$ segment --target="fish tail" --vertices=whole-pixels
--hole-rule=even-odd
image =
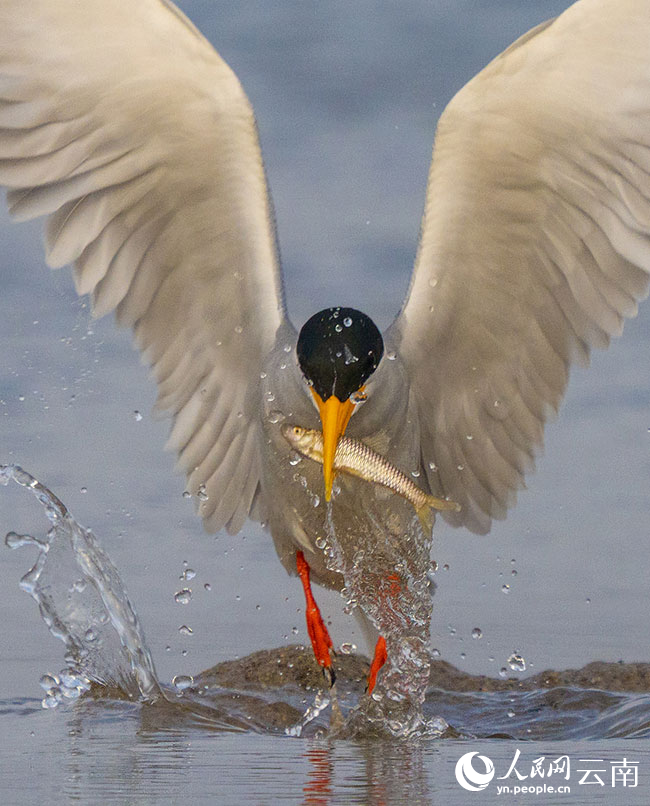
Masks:
[[[461,509],[461,505],[453,501],[438,498],[432,495],[427,495],[427,506],[437,510],[459,512]]]
[[[420,508],[416,509],[416,513],[418,517],[421,527],[425,536],[431,534],[433,527],[433,514],[430,505],[427,500]]]
[[[461,511],[461,507],[458,503],[444,499],[441,499],[431,495],[427,495],[425,501],[421,507],[415,509],[422,528],[425,534],[429,534],[432,530],[433,526],[433,514],[431,510]]]

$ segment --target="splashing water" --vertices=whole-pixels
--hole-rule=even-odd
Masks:
[[[54,707],[60,702],[76,698],[89,689],[92,682],[119,690],[122,696],[153,702],[163,696],[141,626],[116,568],[90,531],[76,523],[62,502],[31,475],[14,465],[0,466],[0,483],[6,485],[11,480],[31,491],[43,506],[47,517],[52,525],[45,538],[8,533],[5,543],[9,547],[35,546],[39,552],[36,562],[19,584],[38,603],[41,614],[52,635],[65,643],[68,668],[56,675],[44,675],[40,684],[46,689],[43,707]]]
[[[50,632],[65,643],[67,668],[40,678],[46,709],[76,700],[99,683],[104,697],[130,698],[148,706],[148,723],[168,727],[170,717],[210,729],[254,731],[295,736],[376,737],[495,737],[565,739],[650,736],[650,664],[592,663],[579,670],[545,671],[532,678],[510,677],[505,667],[497,679],[468,676],[443,661],[429,660],[427,640],[431,603],[427,581],[429,539],[406,508],[402,522],[389,525],[389,539],[380,546],[361,530],[355,543],[336,540],[343,526],[330,511],[323,547],[329,566],[344,573],[348,601],[360,604],[388,640],[388,659],[371,697],[363,693],[364,660],[344,652],[337,658],[336,688],[322,692],[322,676],[306,647],[295,646],[262,651],[236,661],[225,661],[195,676],[177,675],[168,689],[160,685],[139,623],[115,568],[90,531],[77,524],[59,499],[18,466],[0,466],[0,485],[12,480],[31,492],[44,508],[52,527],[44,538],[10,532],[5,540],[9,547],[34,546],[38,551],[37,560],[20,584],[36,600]],[[516,653],[508,659],[513,672],[523,672],[524,659]]]
[[[294,737],[300,737],[305,727],[316,719],[327,707],[330,703],[330,696],[323,690],[319,690],[316,695],[313,702],[305,711],[301,720],[294,725],[285,729],[286,735]]]
[[[376,533],[386,533],[386,528],[378,519],[373,523],[374,529],[365,539],[362,531],[354,542],[338,540],[333,507],[329,504],[327,510],[327,538],[323,547],[328,568],[343,574],[348,601],[359,606],[386,639],[387,659],[371,696],[363,698],[347,717],[346,732],[366,733],[369,729],[399,738],[442,735],[449,726],[442,718],[425,719],[423,707],[430,671],[429,631],[432,612],[432,603],[429,579],[431,536],[424,533],[417,518],[407,508],[408,517],[397,522],[384,541],[377,541]]]

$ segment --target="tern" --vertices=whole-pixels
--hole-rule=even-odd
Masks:
[[[340,590],[345,580],[323,551],[331,524],[345,549],[366,535],[380,548],[399,541],[415,517],[410,504],[361,479],[336,476],[333,456],[343,434],[362,441],[397,467],[412,473],[424,492],[459,503],[461,510],[441,513],[450,523],[483,534],[512,507],[542,443],[544,423],[563,398],[571,362],[587,363],[591,347],[605,348],[648,293],[650,259],[650,0],[581,0],[520,38],[465,86],[448,105],[437,125],[418,250],[408,294],[391,326],[382,334],[367,315],[344,305],[317,312],[297,331],[287,317],[272,211],[253,111],[236,76],[191,22],[169,0],[0,0],[0,183],[6,186],[9,209],[17,221],[46,216],[46,258],[51,268],[73,263],[77,293],[90,295],[95,316],[114,311],[119,324],[130,328],[159,385],[158,407],[174,419],[169,440],[208,530],[238,532],[249,517],[266,523],[287,572],[300,575],[305,589],[309,632],[318,663],[330,670],[332,643],[311,592],[311,581]],[[299,466],[281,428],[287,420],[323,432],[322,464],[303,459]],[[371,690],[387,650],[380,634],[369,684]],[[403,584],[398,567],[387,563],[388,594]],[[357,551],[357,569],[364,573],[364,557]]]

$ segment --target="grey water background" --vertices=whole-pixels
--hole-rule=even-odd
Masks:
[[[180,4],[237,72],[255,108],[276,212],[290,315],[297,325],[324,304],[357,305],[386,326],[401,305],[414,259],[435,122],[453,93],[519,34],[570,5],[556,0],[389,2],[224,2],[189,0]],[[16,461],[48,485],[101,540],[127,584],[163,681],[260,648],[307,640],[300,584],[284,574],[267,535],[252,523],[237,537],[205,535],[173,469],[173,457],[162,452],[168,426],[149,417],[155,392],[130,345],[129,334],[115,331],[110,319],[91,321],[86,303],[76,300],[69,272],[48,272],[42,261],[39,225],[12,225],[3,211],[0,221],[0,462]],[[436,524],[433,555],[439,564],[431,641],[445,659],[467,671],[495,675],[516,649],[532,671],[582,665],[591,660],[649,660],[646,556],[650,507],[650,308],[646,306],[607,353],[595,353],[590,371],[575,370],[559,420],[547,429],[546,451],[517,508],[485,538]],[[179,729],[148,737],[135,708],[81,705],[66,713],[40,712],[39,676],[62,667],[61,651],[16,583],[30,564],[25,551],[3,552],[0,692],[4,802],[45,802],[56,791],[61,802],[115,797],[116,802],[300,802],[308,797],[302,789],[321,763],[332,767],[331,802],[373,802],[402,795],[416,802],[467,802],[452,773],[456,759],[469,748],[510,761],[512,743],[428,746],[407,757],[398,747],[375,753],[356,745],[324,746],[263,737],[203,734]],[[648,742],[597,743],[604,753],[635,755],[647,777],[636,792],[593,791],[556,799],[564,803],[648,802]],[[43,513],[17,489],[0,489],[0,530],[39,531]],[[318,591],[336,644],[362,641],[339,596]],[[382,794],[375,783],[393,767],[406,773]],[[174,594],[186,586],[193,590],[189,604],[176,604]],[[197,572],[189,583],[179,579],[188,567]],[[475,799],[492,803],[490,788]],[[583,752],[567,741],[563,752]]]

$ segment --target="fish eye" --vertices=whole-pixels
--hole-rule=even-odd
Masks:
[[[294,435],[299,436],[301,432],[301,431],[300,427],[294,425],[293,430]]]

